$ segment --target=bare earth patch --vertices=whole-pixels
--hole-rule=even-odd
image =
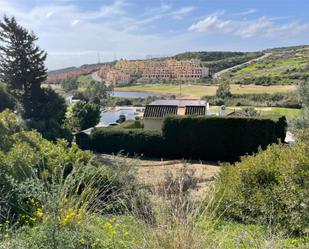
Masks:
[[[171,172],[174,177],[175,177],[177,173],[181,168],[185,167],[190,170],[192,170],[196,173],[194,174],[199,180],[201,182],[212,180],[215,176],[220,170],[220,166],[218,164],[209,162],[210,163],[194,163],[177,160],[158,161],[152,160],[140,160],[138,170],[138,176],[141,182],[147,185],[152,186],[157,186],[163,183],[165,176],[167,172]]]
[[[192,161],[192,162],[180,160],[166,160],[144,159],[139,159],[116,156],[104,154],[98,154],[98,157],[103,161],[107,161],[112,160],[117,158],[121,158],[127,160],[131,164],[136,166],[137,170],[137,177],[139,181],[147,186],[154,188],[158,187],[164,184],[166,174],[170,172],[175,179],[179,175],[179,171],[185,167],[189,170],[194,170],[194,177],[198,178],[198,183],[197,187],[193,192],[193,196],[198,197],[203,195],[204,191],[206,191],[209,182],[213,181],[216,175],[220,172],[221,168],[216,162],[206,162]]]

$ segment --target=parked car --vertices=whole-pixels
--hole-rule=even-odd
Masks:
[[[108,126],[115,126],[119,125],[119,123],[109,123]]]

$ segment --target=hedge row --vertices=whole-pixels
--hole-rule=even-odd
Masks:
[[[274,143],[279,139],[284,142],[286,130],[286,122],[285,118],[281,118],[277,121],[269,119],[246,118],[232,117],[186,117],[184,118],[175,116],[166,118],[162,130],[163,135],[166,140],[168,148],[174,148],[170,152],[172,157],[177,157],[180,155],[185,158],[203,159],[212,160],[223,160],[232,161],[237,160],[241,155],[250,154],[257,151],[260,146],[263,150],[270,144]]]
[[[159,145],[164,145],[165,142],[163,137],[159,131],[148,131],[132,129],[132,130],[127,129],[107,128],[95,128],[91,134],[90,140],[91,148],[95,151],[103,153],[117,153],[121,151],[132,155],[137,154],[141,155],[141,154],[153,157],[161,157],[165,150]]]
[[[279,139],[284,140],[286,131],[286,119],[283,117],[277,120],[254,118],[224,117],[198,117],[194,116],[184,117],[172,116],[166,118],[163,124],[162,133],[157,131],[132,130],[112,128],[113,129],[99,128],[94,129],[90,137],[91,149],[101,153],[116,153],[120,151],[131,154],[141,154],[151,157],[181,158],[192,159],[232,161],[238,160],[240,156],[253,153],[257,151],[260,146],[262,150]]]

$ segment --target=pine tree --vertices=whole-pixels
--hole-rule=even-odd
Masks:
[[[23,115],[24,119],[29,119],[34,118],[38,111],[36,107],[37,105],[36,100],[42,93],[41,84],[47,79],[47,70],[44,63],[47,55],[45,51],[40,49],[35,43],[38,39],[34,33],[28,31],[17,23],[14,17],[10,18],[5,16],[1,22],[0,20],[0,80],[7,84],[9,91],[19,100],[22,105],[24,110]]]
[[[62,125],[66,110],[66,105],[64,99],[51,89],[41,88],[41,84],[47,79],[47,70],[44,63],[48,54],[39,48],[35,43],[38,39],[34,33],[27,30],[17,23],[14,17],[10,18],[4,17],[0,24],[0,81],[4,82],[7,86],[8,91],[16,98],[22,108],[21,115],[25,120],[28,128],[38,130],[45,138],[54,140],[59,137],[64,137],[71,140],[70,132],[66,129],[63,129]]]

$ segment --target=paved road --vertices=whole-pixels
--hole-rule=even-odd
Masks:
[[[255,62],[262,60],[270,56],[271,54],[272,53],[267,53],[262,56],[248,61],[244,63],[239,64],[235,66],[222,70],[214,74],[213,77],[214,79],[218,79],[221,75],[230,71],[230,70],[239,69],[243,67],[247,66],[252,63]]]
[[[97,72],[93,72],[91,75],[92,79],[96,81],[102,82],[104,80],[102,78],[98,76]]]

